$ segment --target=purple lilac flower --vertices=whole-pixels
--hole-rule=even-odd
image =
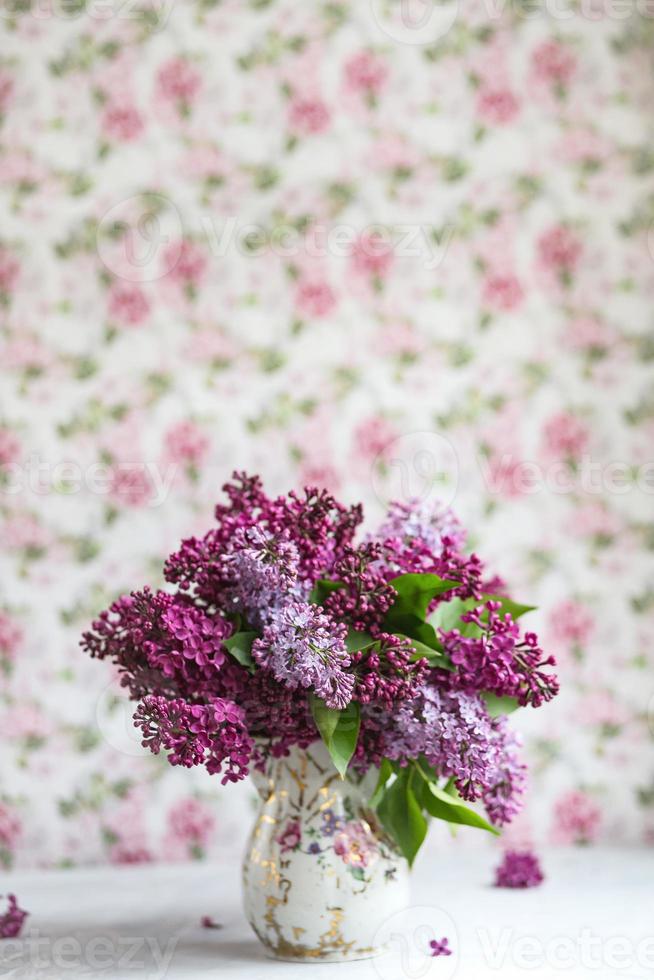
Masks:
[[[165,564],[164,573],[167,581],[177,585],[181,590],[194,596],[199,602],[209,605],[219,605],[225,588],[233,584],[230,571],[223,561],[224,556],[230,553],[232,542],[239,532],[256,524],[259,517],[271,503],[264,492],[260,478],[256,476],[251,477],[244,473],[233,473],[232,482],[224,485],[223,490],[228,498],[228,504],[216,504],[215,513],[218,526],[209,530],[202,538],[192,537],[184,540],[178,551],[170,555]]]
[[[506,851],[502,861],[496,870],[495,886],[507,888],[526,888],[538,886],[545,879],[542,871],[538,857],[530,851]]]
[[[452,510],[438,501],[421,501],[415,497],[405,502],[401,501],[391,502],[385,519],[374,537],[379,540],[393,539],[398,542],[401,551],[408,550],[414,553],[418,550],[424,550],[431,556],[441,553],[446,538],[451,545],[460,550],[464,547],[466,538],[465,530]]]
[[[312,584],[318,577],[330,575],[336,563],[351,544],[356,530],[362,519],[361,505],[346,508],[325,491],[306,487],[302,497],[294,493],[274,499],[266,497],[259,477],[250,477],[243,473],[235,473],[231,482],[223,487],[229,503],[216,505],[215,514],[218,525],[201,538],[186,538],[178,551],[169,557],[165,567],[166,579],[207,605],[221,606],[226,594],[235,584],[229,563],[222,560],[234,550],[234,542],[244,530],[255,527],[275,537],[286,536],[297,548],[299,579],[303,585]]]
[[[228,634],[229,626],[221,616],[207,616],[203,611],[162,593],[166,607],[162,614],[162,623],[168,631],[169,636],[179,643],[178,651],[186,661],[192,661],[200,667],[205,667],[210,663],[220,668],[226,658],[222,642]],[[176,658],[172,656],[169,664],[163,664],[165,673],[170,673],[174,667]],[[153,649],[153,661],[157,659],[158,651]]]
[[[458,692],[448,692],[424,683],[412,701],[399,705],[386,753],[388,758],[402,761],[423,757],[442,776],[455,779],[458,792],[466,799],[473,800],[479,797],[482,787],[488,786],[488,774],[495,766],[497,754],[493,742],[492,723],[480,698]]]
[[[305,598],[306,589],[302,589],[298,580],[298,551],[293,542],[289,540],[287,533],[275,536],[259,527],[252,527],[238,534],[233,543],[233,552],[225,558],[234,582],[226,597],[227,606],[230,612],[244,613],[250,626],[260,629],[272,620],[283,604],[294,598]]]
[[[418,573],[429,572],[461,584],[446,597],[480,598],[483,590],[483,565],[475,554],[467,555],[462,552],[466,535],[454,513],[439,502],[423,503],[414,499],[407,502],[394,502],[390,505],[386,519],[371,540],[382,545],[382,556],[378,567],[384,568],[387,579],[402,573]],[[443,599],[435,599],[431,608],[436,607]]]
[[[431,940],[430,943],[431,956],[435,957],[443,955],[448,956],[452,955],[452,951],[449,947],[449,941],[445,936],[440,940]]]
[[[508,730],[505,717],[491,719],[481,698],[460,692],[443,690],[432,685],[422,684],[413,700],[400,703],[380,726],[386,737],[382,754],[388,758],[402,763],[423,756],[439,776],[453,779],[459,795],[469,801],[483,799],[493,824],[503,825],[518,812],[524,789],[525,768],[519,761],[515,751],[518,739]]]
[[[181,699],[169,700],[163,697],[147,696],[139,704],[134,716],[134,723],[143,730],[143,744],[156,754],[163,748],[167,753],[170,764],[188,767],[203,764],[210,774],[224,772],[222,783],[235,782],[245,777],[255,748],[245,726],[243,709],[232,702],[217,698],[206,704],[192,704]]]
[[[93,657],[111,660],[119,666],[122,684],[130,689],[131,696],[137,699],[147,693],[168,694],[191,691],[196,695],[205,689],[209,694],[216,693],[216,675],[225,663],[226,655],[222,641],[230,634],[232,627],[219,613],[210,616],[183,596],[175,596],[162,592],[152,592],[147,588],[120,598],[93,623],[91,630],[83,634],[81,645]]]
[[[329,707],[344,708],[352,698],[355,681],[353,675],[345,672],[351,661],[345,645],[346,625],[336,622],[318,606],[296,601],[284,606],[264,630],[262,638],[255,640],[252,649],[253,658],[260,666],[270,670],[276,679],[290,688],[311,688]]]
[[[342,587],[332,592],[325,601],[325,608],[334,618],[347,621],[357,630],[381,629],[384,618],[396,598],[397,592],[388,583],[382,560],[384,552],[380,544],[367,543],[356,549],[348,548],[343,556],[334,568],[333,577],[341,583]]]
[[[531,704],[536,707],[554,697],[560,687],[556,676],[542,669],[556,664],[552,656],[545,658],[534,633],[527,632],[522,639],[519,627],[508,613],[503,616],[499,615],[500,603],[489,601],[460,617],[462,621],[476,626],[476,635],[463,635],[461,630],[439,631],[439,636],[456,670],[450,677],[451,683],[464,690],[492,692],[498,695],[515,697],[521,705]]]
[[[229,674],[229,696],[243,708],[248,731],[253,738],[266,740],[265,757],[262,752],[253,757],[253,764],[263,770],[267,756],[278,758],[287,755],[291,746],[308,747],[316,738],[316,728],[304,688],[291,689],[279,681],[267,670],[259,670],[252,674],[235,664],[235,670]]]
[[[0,915],[0,939],[11,938],[15,938],[19,936],[25,921],[29,913],[18,906],[16,898],[14,894],[7,894],[8,906],[6,911]]]
[[[519,737],[511,730],[506,716],[500,716],[492,720],[494,743],[498,752],[495,770],[492,778],[482,792],[482,800],[490,821],[496,826],[501,827],[507,825],[521,811],[527,780],[527,768],[520,758],[519,751],[521,744]]]
[[[270,509],[270,524],[273,529],[286,528],[299,548],[300,579],[313,583],[317,578],[330,575],[338,561],[352,543],[357,528],[363,520],[363,511],[361,505],[345,507],[326,491],[307,486],[301,496],[293,492],[274,501]]]
[[[428,668],[427,659],[412,660],[415,650],[410,639],[383,632],[375,631],[373,644],[351,654],[351,660],[356,676],[355,699],[362,704],[376,703],[390,708],[396,702],[410,698],[414,695],[416,688],[424,678]]]

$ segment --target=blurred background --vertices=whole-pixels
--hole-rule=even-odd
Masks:
[[[0,867],[200,859],[234,848],[248,828],[250,788],[223,788],[204,772],[176,770],[141,749],[112,669],[87,659],[77,647],[80,631],[117,595],[145,583],[160,584],[163,559],[182,537],[208,528],[221,485],[236,467],[260,473],[272,493],[317,482],[348,502],[363,500],[372,523],[391,498],[446,499],[470,530],[470,542],[521,601],[539,604],[530,622],[559,661],[564,691],[551,707],[518,716],[532,773],[528,807],[508,836],[543,843],[654,843],[654,511],[654,281],[653,4],[606,0],[584,2],[317,0],[5,0],[0,17],[0,542]],[[460,834],[455,846],[483,846],[473,832]],[[440,827],[433,846],[452,846]]]

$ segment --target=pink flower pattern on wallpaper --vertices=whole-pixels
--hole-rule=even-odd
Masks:
[[[652,581],[654,541],[652,447],[654,436],[652,301],[654,297],[651,24],[633,10],[626,19],[523,17],[519,5],[462,4],[453,28],[433,43],[403,44],[376,23],[369,4],[189,0],[168,6],[141,0],[111,18],[20,4],[0,22],[0,360],[4,377],[0,424],[0,867],[201,858],[241,839],[249,821],[248,795],[228,799],[207,773],[175,771],[140,748],[117,678],[106,677],[76,647],[82,626],[137,581],[157,586],[162,557],[209,521],[219,487],[235,467],[260,472],[273,491],[315,480],[378,517],[387,499],[425,490],[435,445],[455,447],[460,479],[450,502],[516,596],[540,607],[531,620],[561,664],[562,694],[545,716],[520,718],[532,774],[526,817],[536,842],[650,841],[654,827]],[[351,829],[337,828],[343,854]],[[299,845],[292,826],[284,846]]]

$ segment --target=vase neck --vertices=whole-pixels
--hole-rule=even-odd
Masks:
[[[262,799],[266,800],[273,791],[293,786],[309,794],[324,786],[332,786],[336,791],[347,786],[350,793],[361,781],[354,776],[341,779],[322,740],[317,740],[306,748],[292,746],[287,756],[279,758],[268,757],[264,772],[252,772],[253,783]]]

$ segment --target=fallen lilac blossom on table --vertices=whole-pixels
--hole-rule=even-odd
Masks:
[[[29,913],[18,906],[16,898],[14,894],[8,894],[8,907],[6,912],[0,916],[0,939],[9,938],[15,938],[19,936],[26,918],[28,917]]]
[[[205,915],[201,919],[201,924],[203,928],[212,929],[218,930],[223,928],[222,924],[216,922],[211,916]]]
[[[449,940],[444,936],[440,941],[436,940],[430,941],[431,956],[435,957],[443,955],[448,956],[452,955],[452,950],[448,947]]]
[[[495,886],[506,888],[528,888],[540,885],[544,879],[544,875],[542,871],[538,857],[531,851],[506,851],[502,861],[496,870]]]

